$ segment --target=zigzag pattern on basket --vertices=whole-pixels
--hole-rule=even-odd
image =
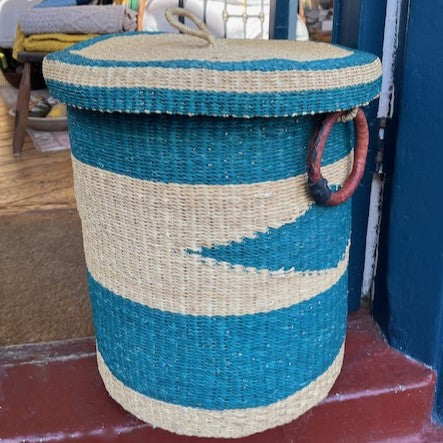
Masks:
[[[249,414],[263,414],[263,424],[255,423],[255,430],[286,422],[306,410],[314,399],[327,392],[340,367],[345,330],[347,274],[350,226],[350,203],[329,210],[312,204],[305,187],[304,156],[312,125],[310,118],[299,119],[294,131],[282,121],[239,121],[234,125],[223,120],[211,120],[211,137],[206,140],[200,130],[202,121],[161,117],[105,115],[94,135],[111,141],[107,145],[97,146],[84,128],[93,127],[93,113],[70,109],[76,194],[82,223],[101,373],[109,390],[124,404],[137,398],[140,405],[139,416],[155,420],[155,407],[172,417],[178,413],[182,418],[200,412],[200,419],[212,424],[210,433],[218,432],[214,417],[223,418],[237,436],[240,432],[238,420],[247,418]],[[340,185],[348,174],[352,161],[352,125],[340,123],[332,136],[324,169],[332,184]],[[305,250],[310,238],[322,247]],[[132,149],[124,153],[117,147],[125,141]]]
[[[232,242],[227,245],[215,245],[210,248],[201,248],[196,251],[187,251],[199,255],[204,258],[248,268],[263,269],[271,272],[304,271],[315,271],[321,269],[336,268],[343,259],[349,239],[351,224],[350,220],[342,220],[343,214],[342,208],[331,208],[314,205],[292,223],[288,223],[278,228],[270,228],[263,232],[259,232],[253,237],[247,237],[239,242]],[[337,227],[333,230],[324,225],[322,213],[326,214],[332,220],[337,222]],[[310,248],[305,245],[314,244],[319,241],[323,243],[322,255],[314,248]],[[303,238],[299,237],[299,232],[303,232]],[[344,204],[350,207],[350,200]]]
[[[120,126],[115,123],[116,116],[103,116],[101,129],[112,134],[116,141],[105,146],[95,146],[81,127],[87,127],[91,113],[70,110],[70,126],[75,129],[72,135],[77,198],[82,215],[87,259],[90,273],[109,289],[132,300],[172,312],[218,315],[264,312],[293,304],[312,297],[336,283],[346,270],[350,223],[343,223],[350,209],[348,205],[330,210],[314,206],[306,191],[302,149],[291,147],[286,138],[301,144],[307,144],[312,123],[307,118],[299,119],[296,132],[289,131],[283,120],[263,120],[256,139],[249,130],[257,124],[239,120],[235,129],[223,119],[211,122],[211,136],[221,135],[204,148],[198,142],[200,122],[182,118],[154,117],[149,125],[140,124],[143,117],[126,119],[126,134],[134,134],[130,141],[136,167],[128,157],[122,162],[117,147],[124,118],[119,118]],[[200,256],[188,252],[253,239],[252,244],[262,243],[262,238],[289,229],[293,230],[289,244],[282,236],[281,240],[305,261],[310,251],[303,251],[304,235],[310,235],[326,246],[321,256],[322,264],[294,262],[287,266],[282,260],[289,255],[272,238],[265,255],[276,263],[272,266],[239,265],[228,260],[205,260],[204,267]],[[340,124],[332,135],[325,171],[332,183],[342,183],[349,172],[352,157],[339,158],[350,151],[353,141],[350,124]],[[323,227],[316,221],[309,228],[309,220],[330,220]],[[229,178],[232,183],[228,187],[202,183],[224,183]],[[234,149],[242,151],[231,158],[225,154]],[[107,249],[110,260],[96,251]],[[194,158],[212,167],[202,169]],[[271,135],[282,135],[272,145]],[[188,145],[181,147],[182,137],[187,137]],[[179,169],[167,167],[175,162],[181,165]],[[248,141],[240,135],[245,132],[251,135]],[[142,140],[150,147],[144,149],[138,140]],[[263,145],[259,152],[255,147],[261,141]],[[212,303],[200,303],[207,296]],[[314,285],[312,272],[318,273]],[[161,178],[168,183],[151,180]],[[334,231],[330,230],[331,225],[338,226]],[[169,294],[158,298],[159,293]],[[272,147],[266,152],[267,143]],[[223,172],[229,170],[228,177]]]
[[[257,312],[266,312],[311,298],[335,284],[346,270],[348,256],[349,222],[343,222],[350,211],[350,204],[331,212],[330,223],[338,225],[337,231],[330,231],[330,225],[320,226],[317,221],[311,228],[299,230],[307,217],[323,212],[324,208],[313,206],[310,210],[311,202],[300,186],[289,187],[296,209],[279,212],[279,199],[265,201],[267,213],[254,218],[257,208],[251,207],[253,214],[245,211],[217,220],[210,216],[216,212],[202,205],[191,225],[184,205],[188,202],[210,202],[215,206],[228,206],[237,199],[243,202],[253,201],[254,187],[249,186],[242,192],[236,192],[234,187],[230,187],[230,199],[223,192],[208,200],[208,188],[201,185],[180,185],[180,192],[169,192],[171,185],[133,179],[88,166],[74,159],[74,171],[76,179],[76,194],[82,219],[86,258],[91,274],[109,289],[131,300],[164,310],[196,315],[238,315]],[[189,249],[198,250],[204,244],[225,244],[231,247],[231,238],[262,242],[257,235],[267,237],[272,224],[276,232],[287,229],[286,215],[296,219],[291,228],[298,232],[285,247],[295,248],[292,257],[297,258],[285,269],[286,251],[270,245],[267,267],[253,266],[247,262],[238,264],[224,257],[218,260],[191,253]],[[304,235],[317,235],[324,247],[321,257],[323,264],[308,269],[302,260],[305,255],[309,266],[316,265],[312,259],[319,250],[305,251],[301,240]],[[114,189],[109,197],[85,191],[89,189],[101,190]],[[333,166],[346,173],[341,161]],[[154,208],[167,201],[159,214]],[[244,249],[242,258],[246,259],[248,250]],[[97,253],[104,248],[108,254]],[[289,194],[287,186],[283,198]],[[204,298],[212,302],[201,303]],[[96,214],[105,214],[103,219]]]
[[[44,62],[45,77],[53,95],[67,104],[77,202],[81,218],[96,336],[98,368],[109,394],[130,412],[151,424],[181,434],[208,437],[241,437],[289,422],[326,397],[340,370],[343,359],[347,309],[347,275],[351,227],[351,202],[327,209],[314,204],[308,192],[306,167],[309,145],[318,125],[319,113],[349,110],[370,101],[380,93],[381,65],[377,57],[352,49],[310,42],[212,39],[199,19],[178,8],[165,13],[168,21],[183,31],[184,35],[136,33],[104,36],[47,56]],[[353,165],[354,125],[338,121],[329,134],[320,167],[331,188],[342,186]],[[175,24],[174,15],[187,16],[196,24],[200,32]]]

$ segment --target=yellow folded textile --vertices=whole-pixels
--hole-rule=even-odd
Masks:
[[[19,26],[18,25],[13,48],[13,56],[16,60],[18,54],[20,51],[39,52],[53,52],[62,50],[74,44],[97,36],[97,34],[67,34],[59,33],[37,34],[26,36],[24,35]]]
[[[99,34],[71,34],[54,33],[50,34],[37,34],[26,37],[24,41],[24,50],[38,52],[53,52],[61,50],[74,44],[97,36]]]
[[[12,55],[14,59],[18,59],[17,58],[19,52],[24,50],[24,41],[26,37],[24,33],[21,31],[20,24],[18,24],[16,30],[16,32],[13,45],[13,50]]]

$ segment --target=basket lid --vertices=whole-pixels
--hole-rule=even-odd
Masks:
[[[175,8],[172,13],[189,16],[196,22],[200,30],[194,30],[178,22],[173,24],[186,34],[144,33],[131,33],[107,35],[86,41],[59,52],[48,55],[44,61],[44,75],[51,92],[55,97],[71,106],[108,112],[147,113],[163,113],[193,115],[253,117],[273,117],[302,115],[350,109],[367,103],[379,94],[381,82],[381,62],[376,56],[363,52],[323,43],[282,40],[261,40],[215,39],[199,19],[180,8]]]

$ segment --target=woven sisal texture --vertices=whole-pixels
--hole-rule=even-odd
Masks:
[[[155,426],[160,426],[178,434],[192,435],[202,437],[237,438],[263,431],[267,429],[288,423],[298,416],[302,415],[319,401],[318,392],[329,392],[340,371],[343,359],[344,345],[336,358],[326,372],[296,393],[268,407],[260,407],[248,409],[233,409],[221,411],[185,407],[164,402],[146,397],[126,386],[114,376],[106,365],[101,354],[97,352],[98,367],[106,388],[111,396],[124,407],[140,419],[151,423]]]
[[[104,36],[48,56],[44,63],[45,78],[54,95],[71,106],[110,112],[115,111],[135,113],[165,113],[189,115],[258,117],[292,116],[349,109],[366,103],[378,95],[381,79],[381,63],[374,55],[321,43],[285,41],[245,40],[217,40],[209,46],[202,39],[187,35],[136,33],[122,35]]]
[[[198,35],[135,34],[101,37],[45,58],[45,77],[54,95],[67,103],[77,203],[81,217],[100,372],[110,395],[130,412],[148,423],[181,434],[208,437],[241,437],[292,421],[326,397],[339,373],[343,357],[347,309],[347,274],[351,228],[351,201],[332,208],[314,204],[307,189],[306,164],[309,144],[320,117],[308,114],[351,109],[376,97],[380,87],[380,61],[372,55],[339,47],[307,42],[223,41],[199,35],[208,31],[200,24]],[[340,188],[353,168],[354,123],[336,122],[329,136],[322,159],[322,171],[332,189]]]
[[[324,398],[339,373],[342,358],[347,308],[347,270],[350,236],[350,201],[333,209],[314,205],[306,189],[305,161],[316,117],[234,119],[153,115],[105,114],[69,107],[69,113],[76,195],[82,222],[100,370],[109,393],[128,410],[143,420],[177,433],[203,436],[240,437],[291,421]],[[337,123],[331,134],[324,157],[324,172],[331,184],[340,187],[352,167],[353,123]]]

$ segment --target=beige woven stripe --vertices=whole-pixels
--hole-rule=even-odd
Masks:
[[[106,365],[101,355],[97,350],[98,367],[108,393],[125,409],[140,419],[154,426],[179,434],[207,437],[230,438],[238,438],[259,432],[288,423],[295,419],[324,399],[332,387],[341,369],[344,352],[344,343],[336,358],[329,368],[315,380],[299,391],[287,398],[269,406],[246,409],[234,409],[219,411],[180,406],[147,397],[127,387],[114,376]]]
[[[349,254],[349,245],[345,250],[343,258],[335,268],[316,271],[299,272],[295,271],[279,272],[260,271],[219,263],[212,260],[202,262],[198,256],[156,251],[152,253],[139,254],[134,243],[131,250],[122,251],[125,246],[122,242],[114,243],[111,235],[108,241],[88,229],[84,234],[86,259],[89,271],[94,278],[109,290],[135,302],[165,311],[193,315],[243,315],[270,311],[291,306],[314,297],[332,287],[346,272]]]
[[[203,261],[199,255],[185,253],[186,249],[227,243],[264,232],[270,227],[279,227],[296,219],[309,208],[311,201],[305,189],[305,175],[279,182],[229,186],[206,186],[165,184],[134,179],[89,166],[73,159],[78,207],[82,220],[85,252],[88,268],[94,278],[113,292],[139,303],[170,312],[198,315],[240,315],[249,313],[264,312],[289,306],[317,295],[335,284],[346,271],[348,259],[348,248],[344,253],[343,258],[336,268],[305,272],[295,270],[275,272],[235,266],[210,260]],[[334,184],[342,183],[350,167],[351,159],[349,157],[325,168],[326,173]]]
[[[232,241],[240,241],[245,237],[252,237],[258,232],[266,232],[270,227],[277,228],[294,221],[306,212],[313,203],[306,188],[306,173],[287,179],[251,184],[229,185],[192,185],[156,182],[132,178],[84,164],[73,157],[73,166],[75,177],[75,190],[80,213],[85,222],[89,221],[104,230],[124,235],[131,235],[142,244],[178,248],[195,249],[217,245],[225,245]],[[352,170],[353,152],[348,156],[321,169],[331,185],[341,185]]]
[[[221,71],[202,69],[175,69],[152,67],[140,67],[136,68],[120,67],[86,67],[79,65],[72,65],[55,61],[45,61],[45,77],[54,80],[70,84],[82,86],[101,87],[109,85],[109,80],[112,76],[112,87],[119,88],[143,87],[161,89],[221,92],[273,93],[280,92],[289,92],[343,88],[373,82],[381,76],[381,64],[378,59],[370,64],[322,71],[276,71],[269,72],[255,71]]]
[[[94,60],[121,61],[144,61],[149,60],[154,61],[177,60],[205,60],[213,62],[238,62],[272,59],[284,59],[298,61],[312,61],[333,58],[341,58],[351,55],[352,52],[344,48],[324,43],[310,42],[297,42],[289,40],[279,40],[217,39],[210,48],[206,42],[198,38],[182,35],[166,34],[156,35],[137,34],[133,35],[125,35],[100,41],[80,50],[73,50],[72,53]]]

